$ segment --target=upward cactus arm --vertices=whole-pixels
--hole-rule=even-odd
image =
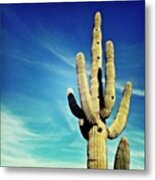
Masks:
[[[101,14],[98,12],[97,12],[94,19],[93,39],[92,44],[92,50],[91,54],[92,58],[91,77],[91,82],[90,91],[91,95],[92,103],[93,112],[97,115],[99,114],[100,107],[99,106],[99,94],[98,90],[99,88],[98,75],[98,71],[102,66],[102,41],[101,24]]]
[[[127,121],[127,119],[129,111],[130,103],[130,99],[132,91],[132,86],[130,82],[127,82],[124,89],[123,94],[123,95],[120,105],[119,109],[115,118],[112,124],[108,129],[108,137],[109,139],[113,139],[117,137],[124,129],[126,125]]]
[[[114,169],[120,169],[129,170],[130,162],[130,149],[129,144],[127,138],[123,137],[122,137],[118,146],[117,151],[115,156]]]
[[[85,118],[85,115],[83,111],[79,105],[77,103],[72,89],[70,88],[68,88],[67,93],[68,100],[69,106],[71,110],[71,111],[76,117],[80,119]]]
[[[85,65],[85,59],[83,54],[82,53],[78,53],[76,57],[77,74],[78,84],[79,92],[81,103],[82,108],[86,116],[86,117],[90,124],[96,124],[96,119],[94,114],[92,110],[92,104],[90,95],[89,90],[87,78],[86,74]]]
[[[114,56],[114,46],[112,41],[107,41],[106,44],[106,65],[105,82],[105,88],[104,101],[104,105],[102,109],[101,110],[101,117],[104,119],[108,118],[110,115],[115,102],[115,73]]]
[[[68,102],[70,109],[74,116],[75,115],[79,120],[79,125],[81,132],[83,136],[87,141],[88,138],[88,132],[91,126],[89,125],[87,120],[86,119],[85,113],[83,111],[81,107],[77,104],[72,88],[68,88],[67,93]]]
[[[93,36],[92,47],[92,53],[91,51],[92,55],[91,53],[92,57],[92,70],[100,67],[101,69],[102,65],[102,39],[101,24],[101,15],[98,11],[95,15],[94,22]]]

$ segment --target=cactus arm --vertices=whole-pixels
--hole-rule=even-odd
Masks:
[[[67,96],[70,109],[73,114],[74,115],[78,118],[81,119],[85,118],[85,115],[82,109],[77,103],[72,89],[70,88],[68,88],[67,92]]]
[[[74,116],[75,115],[79,120],[79,127],[81,131],[82,136],[87,140],[88,138],[88,133],[91,127],[88,123],[88,122],[84,113],[80,106],[78,105],[75,98],[74,93],[72,88],[68,88],[67,93],[68,102],[70,109]]]
[[[110,115],[115,102],[115,73],[114,56],[114,46],[112,41],[107,41],[106,44],[106,64],[105,81],[105,87],[104,102],[104,106],[102,110],[101,109],[101,114],[102,118],[107,119]]]
[[[99,94],[98,90],[99,86],[98,77],[98,72],[99,68],[102,68],[102,41],[101,24],[101,15],[98,11],[95,15],[94,21],[93,38],[91,52],[92,59],[91,76],[90,74],[91,83],[90,90],[92,102],[92,108],[95,115],[98,115],[100,110],[99,103]]]
[[[92,110],[92,106],[91,97],[89,91],[88,83],[86,74],[85,65],[85,59],[83,53],[78,53],[76,57],[77,76],[78,82],[79,93],[81,102],[81,105],[84,112],[88,121],[91,123],[89,124],[96,124],[96,119],[94,114]]]
[[[109,139],[113,139],[117,137],[124,129],[126,125],[127,121],[128,113],[129,113],[130,101],[132,90],[132,84],[129,82],[127,82],[124,89],[122,98],[119,109],[115,118],[112,124],[111,125],[108,129],[108,137]]]
[[[129,170],[130,160],[130,150],[129,146],[128,141],[125,137],[122,137],[118,146],[117,151],[115,156],[114,169],[120,169]]]

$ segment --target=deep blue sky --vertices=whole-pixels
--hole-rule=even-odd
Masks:
[[[90,54],[92,36],[93,18],[96,11],[100,11],[102,15],[103,49],[107,40],[112,39],[115,45],[115,53],[116,75],[117,85],[116,83],[117,100],[114,110],[108,124],[112,122],[119,105],[123,86],[129,79],[133,84],[133,93],[128,124],[125,130],[121,136],[115,140],[108,143],[109,147],[109,164],[111,169],[112,167],[116,147],[122,135],[126,135],[129,139],[131,150],[131,169],[144,169],[144,66],[144,1],[128,1],[126,2],[62,3],[26,4],[9,4],[1,5],[2,23],[1,22],[2,42],[2,49],[1,53],[2,59],[0,68],[1,76],[1,82],[2,132],[2,165],[21,166],[39,166],[62,167],[86,167],[86,142],[81,136],[76,118],[72,115],[68,107],[66,95],[66,91],[68,87],[73,87],[77,98],[79,100],[76,80],[75,57],[76,53],[80,51],[84,52],[87,62],[87,70],[89,71],[91,59]]]

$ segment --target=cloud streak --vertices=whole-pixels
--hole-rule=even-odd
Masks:
[[[1,144],[2,149],[1,154],[1,162],[2,166],[26,167],[65,167],[72,168],[70,167],[79,168],[84,168],[84,165],[81,163],[76,163],[67,161],[47,159],[40,156],[40,157],[36,156],[32,153],[32,149],[35,149],[37,152],[37,146],[34,144],[37,142],[41,142],[49,140],[51,141],[58,136],[54,137],[54,135],[44,135],[44,136],[33,133],[24,126],[23,121],[22,119],[7,112],[1,112],[1,131],[2,129],[1,136],[2,134],[1,141],[2,139]],[[33,142],[31,145],[28,143]],[[56,141],[60,139],[55,139]]]
[[[58,66],[51,63],[44,62],[32,60],[24,57],[18,57],[18,55],[8,55],[11,57],[17,60],[30,64],[35,65],[39,65],[37,66],[43,67],[50,71],[50,72],[54,72],[60,75],[66,76],[67,75],[68,78],[69,76],[67,74],[71,72],[64,70],[66,69],[58,68],[56,67]],[[60,53],[59,53],[51,47],[52,48],[49,48],[51,52],[59,58],[59,60],[60,60],[70,67],[74,69],[75,69],[75,74],[76,72],[75,65],[69,62],[68,59],[73,59],[68,57],[64,55],[63,55]],[[144,97],[145,95],[145,94],[144,90],[140,89],[135,89],[133,86],[133,95],[141,97]],[[124,86],[123,82],[116,82],[116,85],[115,86],[118,91],[123,92]],[[87,70],[86,72],[88,77],[90,74],[90,72]],[[105,79],[103,78],[102,77],[102,82],[105,83]]]
[[[145,94],[144,90],[140,89],[135,89],[133,86],[133,95],[138,96],[144,97],[145,95]],[[118,82],[117,84],[116,82],[116,89],[120,90],[118,91],[123,91],[124,87],[123,83],[122,82]]]
[[[74,63],[75,61],[72,62],[71,60],[73,59],[73,60],[75,59],[74,55],[71,54],[70,51],[71,53],[70,49],[69,49],[65,47],[64,49],[64,44],[68,44],[65,42],[61,42],[64,41],[65,41],[63,37],[59,38],[54,38],[56,37],[61,36],[61,34],[57,34],[53,32],[53,34],[45,29],[41,29],[40,34],[39,32],[39,36],[42,38],[37,38],[38,44],[42,47],[50,52],[58,58],[59,60],[67,65],[72,68],[75,68],[75,63]]]
[[[132,94],[136,96],[144,97],[145,95],[145,94],[144,90],[140,89],[135,89],[133,86],[133,90]],[[116,82],[115,86],[116,90],[120,91],[118,92],[123,92],[125,84],[126,83],[124,83],[120,81],[119,81],[117,82]],[[103,78],[102,77],[102,82],[105,83],[105,79]]]
[[[54,132],[47,134],[43,134],[45,135],[35,133],[26,128],[23,122],[25,122],[21,118],[12,114],[8,111],[4,112],[2,111],[1,115],[2,131],[2,139],[1,143],[2,147],[2,166],[33,167],[51,167],[82,168],[86,168],[84,162],[78,162],[61,160],[61,158],[56,159],[50,158],[45,158],[41,156],[35,156],[32,152],[34,149],[36,153],[40,146],[44,146],[45,142],[52,144],[56,149],[55,143],[60,143],[62,138],[60,132],[58,137]],[[129,141],[131,152],[131,164],[130,169],[144,169],[144,136],[143,132],[135,131],[134,128],[129,126],[128,129],[121,135],[127,135]],[[86,148],[85,144],[81,141],[79,143],[79,139],[74,139],[76,140],[70,142],[67,146],[62,146],[62,152],[67,154],[75,152],[75,148],[80,157],[84,158],[86,151],[81,150],[82,148]],[[113,166],[115,154],[120,138],[115,139],[117,140],[112,141],[108,141],[108,154],[109,168],[113,170]],[[74,133],[78,129],[74,126],[78,123],[67,116],[67,113],[63,113],[64,119],[68,123],[71,130]],[[59,101],[58,105],[63,105]],[[62,114],[63,109],[59,110]],[[64,111],[68,111],[66,108]]]

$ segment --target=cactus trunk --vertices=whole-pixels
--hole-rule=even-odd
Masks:
[[[87,167],[90,169],[107,169],[107,153],[106,146],[107,138],[105,133],[101,132],[102,130],[97,128],[97,126],[93,126],[89,133],[88,137],[87,154]]]

